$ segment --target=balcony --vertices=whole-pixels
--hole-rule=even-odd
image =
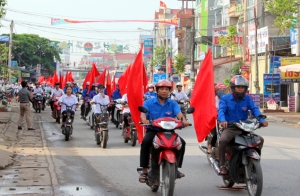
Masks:
[[[244,8],[243,4],[234,4],[236,5],[231,5],[229,9],[229,14],[228,12],[229,17],[238,17],[244,14]]]

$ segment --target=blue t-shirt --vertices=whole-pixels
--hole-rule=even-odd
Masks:
[[[158,95],[154,92],[147,92],[144,94],[144,98],[146,98],[146,100],[153,98],[156,98],[157,96]]]
[[[95,95],[97,95],[96,91],[94,90],[90,90],[89,94],[89,98],[87,99],[92,100]]]
[[[120,99],[122,98],[122,96],[119,90],[117,89],[113,92],[112,97],[113,100]]]
[[[169,117],[173,118],[177,116],[181,111],[179,105],[175,101],[170,99],[166,99],[165,103],[163,105],[159,102],[158,98],[152,98],[154,99],[150,99],[144,102],[144,106],[148,111],[148,113],[146,115],[148,120],[152,120],[152,118],[156,119],[164,117]]]
[[[219,103],[218,118],[219,121],[222,122],[226,121],[230,123],[239,122],[240,120],[244,120],[248,119],[248,110],[251,110],[253,116],[256,117],[260,115],[261,115],[261,113],[259,109],[254,103],[251,97],[250,96],[246,94],[244,98],[240,100],[235,99],[233,95],[232,94],[228,94],[221,97],[221,99]],[[264,118],[259,120],[261,122],[265,122]]]

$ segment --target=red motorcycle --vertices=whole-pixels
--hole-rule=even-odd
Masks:
[[[158,130],[156,135],[153,140],[153,144],[151,149],[149,165],[148,170],[148,177],[145,183],[150,187],[153,192],[157,192],[159,185],[161,188],[161,195],[166,196],[171,196],[174,194],[175,182],[177,175],[177,155],[182,146],[182,143],[179,137],[175,132],[176,129],[180,129],[184,128],[183,122],[174,118],[165,117],[150,121],[150,126]],[[140,112],[144,113],[148,112],[146,108],[139,106],[138,108]],[[187,111],[188,115],[189,114],[194,112],[194,108],[190,107]],[[137,168],[138,172],[141,176],[142,168]],[[141,125],[146,126],[145,123]]]
[[[56,121],[59,125],[60,123],[61,107],[62,106],[58,104],[58,101],[59,97],[54,97],[53,101],[54,101],[53,106],[52,117],[57,120]]]

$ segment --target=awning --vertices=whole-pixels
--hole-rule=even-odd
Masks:
[[[291,71],[296,72],[300,72],[300,64],[291,64],[293,65],[280,66],[279,68],[281,72],[287,72]]]

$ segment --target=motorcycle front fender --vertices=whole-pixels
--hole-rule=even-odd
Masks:
[[[159,153],[158,163],[159,165],[162,161],[164,159],[169,162],[172,163],[176,163],[176,156],[174,152],[170,150],[164,150]]]
[[[251,158],[256,160],[260,160],[260,156],[258,152],[254,149],[245,149],[247,150],[243,151],[242,163],[245,165],[248,165],[248,158]]]

